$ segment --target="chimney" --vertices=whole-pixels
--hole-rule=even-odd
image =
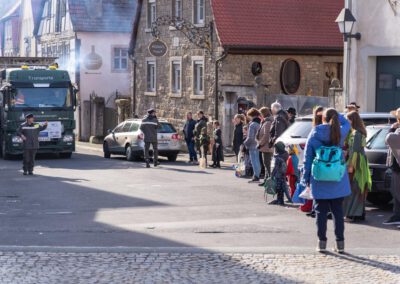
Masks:
[[[101,0],[85,0],[87,12],[90,18],[101,18],[103,14],[103,1]]]

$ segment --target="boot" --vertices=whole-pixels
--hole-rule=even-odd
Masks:
[[[150,162],[147,158],[146,161],[146,168],[150,168]]]
[[[322,253],[326,252],[327,242],[328,241],[323,241],[319,240],[317,246],[316,251]]]
[[[344,252],[345,244],[344,246],[344,241],[336,241],[336,244],[334,248],[334,251],[338,253],[343,254]]]

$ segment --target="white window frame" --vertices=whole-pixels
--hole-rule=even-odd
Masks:
[[[157,5],[156,0],[147,0],[147,4],[146,11],[147,9],[146,24],[146,32],[151,32],[151,25],[157,18]],[[154,9],[152,12],[151,8],[155,8]]]
[[[199,26],[201,27],[205,26],[206,10],[206,1],[204,0],[193,0],[193,22],[195,26]],[[200,17],[201,13],[200,14],[201,9],[203,13],[203,17],[202,18]]]
[[[146,88],[145,95],[148,96],[156,96],[157,92],[157,67],[156,58],[154,57],[148,57],[150,58],[146,58]],[[155,65],[154,66],[154,87],[153,89],[149,89],[149,64]]]
[[[204,99],[205,97],[205,63],[204,56],[193,56],[192,59],[192,93],[191,98],[194,99]],[[196,73],[195,69],[197,64],[201,64],[202,66],[202,80],[201,82],[197,81],[201,78],[196,78]],[[202,88],[202,91],[196,90],[196,86],[201,84]]]
[[[171,57],[170,60],[170,96],[173,97],[181,97],[182,95],[182,57]],[[173,80],[176,78],[174,71],[174,65],[179,65],[180,70],[179,83],[179,89],[178,91],[175,87],[177,82]]]
[[[123,46],[115,45],[117,46],[112,46],[112,53],[111,60],[112,60],[111,64],[111,68],[112,72],[119,73],[124,73],[129,72],[129,58],[128,51],[129,47],[127,46]],[[119,68],[115,68],[115,59],[117,59],[118,58],[121,66],[121,61],[126,58],[127,62],[127,64],[126,69]],[[125,49],[127,52],[125,57],[121,55],[118,56],[117,57],[115,53],[116,49],[120,49],[121,50]]]

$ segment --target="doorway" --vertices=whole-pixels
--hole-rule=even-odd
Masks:
[[[384,57],[377,57],[377,78],[376,101],[376,112],[388,112],[399,107],[400,105],[400,56],[388,56]]]

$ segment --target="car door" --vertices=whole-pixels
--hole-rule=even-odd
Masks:
[[[119,148],[119,150],[121,153],[125,153],[125,147],[127,143],[129,134],[130,134],[130,130],[132,123],[133,122],[126,122],[120,132],[117,139]]]
[[[110,139],[107,140],[108,145],[111,153],[115,153],[119,152],[118,136],[122,129],[125,123],[126,122],[124,122],[115,127],[114,129],[111,133],[110,135]]]

